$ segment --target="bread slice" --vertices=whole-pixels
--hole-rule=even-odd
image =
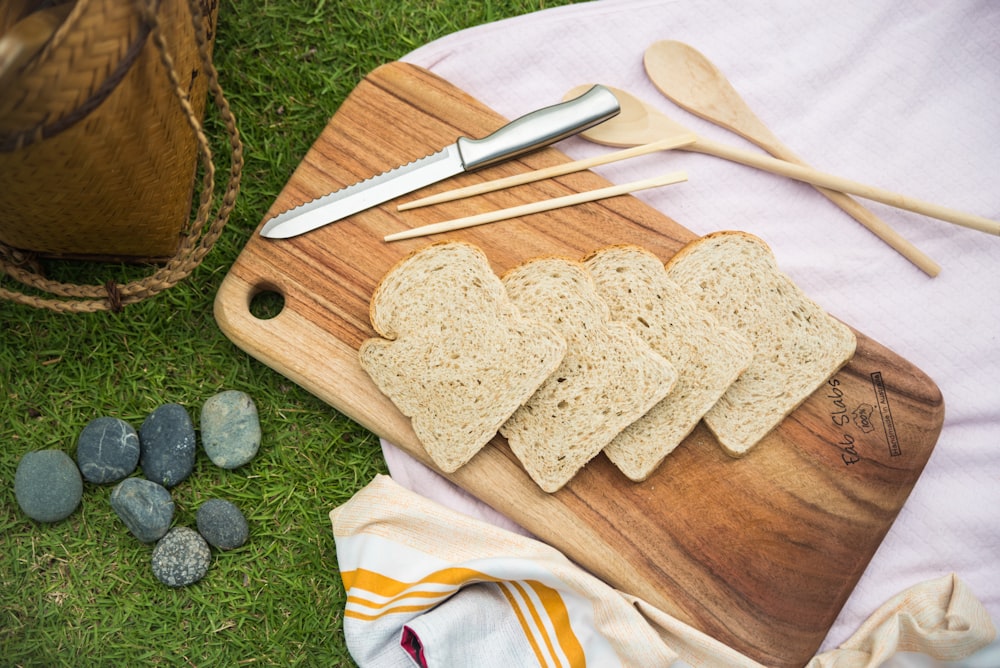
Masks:
[[[623,324],[611,322],[607,306],[597,295],[593,282],[582,263],[558,258],[540,258],[516,267],[503,277],[503,283],[512,300],[526,317],[554,327],[567,341],[566,354],[557,370],[538,390],[500,429],[531,478],[546,492],[557,491],[606,446],[620,431],[640,417],[666,395],[676,382],[676,372],[670,364]]]
[[[636,246],[616,246],[599,250],[585,259],[585,264],[594,280],[598,293],[608,305],[613,319],[627,325],[656,351],[670,361],[678,373],[678,380],[672,391],[639,419],[625,428],[603,451],[630,480],[641,481],[649,477],[667,455],[675,449],[750,363],[753,353],[749,341],[733,329],[720,326],[717,320],[668,277],[663,262],[651,252]]]
[[[566,350],[566,341],[551,328],[522,317],[509,299],[497,275],[492,270],[484,253],[468,243],[446,242],[431,245],[399,262],[379,283],[370,301],[371,324],[382,337],[365,340],[359,349],[360,363],[377,385],[411,421],[415,433],[434,463],[444,472],[455,472],[495,436],[500,426],[523,404],[558,366]]]
[[[690,294],[725,326],[731,327],[747,336],[755,351],[749,367],[705,416],[705,423],[731,455],[742,456],[854,356],[856,338],[851,329],[828,314],[808,297],[778,268],[771,250],[761,239],[743,232],[720,232],[708,235],[687,245],[666,264],[667,275]]]

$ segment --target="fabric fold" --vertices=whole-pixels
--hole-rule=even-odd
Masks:
[[[604,83],[630,92],[705,138],[757,150],[732,133],[674,104],[657,89],[643,68],[644,50],[659,40],[677,40],[695,47],[718,67],[759,118],[796,153],[821,170],[1000,221],[998,92],[1000,88],[1000,3],[870,0],[831,3],[823,0],[616,0],[561,6],[452,33],[412,51],[401,60],[427,68],[508,119],[527,113],[585,83]],[[823,651],[842,645],[879,605],[912,584],[956,571],[976,592],[995,619],[1000,619],[1000,576],[996,556],[1000,546],[1000,404],[991,390],[1000,372],[996,333],[1000,328],[995,237],[875,203],[865,204],[944,268],[932,280],[807,185],[696,152],[671,151],[601,166],[594,171],[613,183],[625,183],[679,167],[692,175],[684,187],[644,191],[635,196],[698,235],[733,228],[753,233],[771,244],[781,267],[815,301],[837,317],[917,366],[937,384],[946,404],[945,422],[934,454],[824,640]],[[393,477],[423,495],[435,497],[447,482],[414,471],[412,486],[397,476],[420,468],[406,459],[388,465]],[[555,146],[570,159],[591,158],[611,149],[573,136]],[[455,498],[445,505],[464,511],[472,505]]]
[[[341,575],[347,594],[343,625],[348,648],[359,666],[400,668],[475,665],[484,668],[518,666],[688,666],[758,668],[760,664],[634,596],[613,589],[546,544],[453,511],[400,486],[388,476],[378,476],[350,500],[330,513]],[[916,585],[887,602],[841,647],[814,657],[807,668],[867,668],[880,665],[897,652],[920,652],[939,660],[956,661],[988,645],[997,634],[986,610],[960,578],[951,574]]]
[[[542,543],[451,511],[402,487],[386,476],[379,476],[346,503],[331,512],[338,561],[347,596],[343,627],[348,647],[359,666],[412,666],[411,654],[400,646],[404,625],[415,631],[430,666],[434,656],[469,649],[465,647],[448,647],[452,643],[477,643],[476,666],[542,665],[547,666],[667,666],[676,658],[645,620],[615,590],[577,567],[558,551]],[[463,589],[485,583],[496,586],[473,591],[500,591],[506,606],[491,606],[493,623],[469,623]],[[515,628],[517,643],[500,641],[510,633],[490,639],[483,625]],[[503,653],[486,651],[494,642],[531,659],[526,662],[508,660]],[[445,639],[433,647],[427,641],[434,638]]]
[[[835,650],[819,655],[809,664],[809,668],[873,668],[881,665],[898,652],[917,652],[941,661],[957,661],[986,646],[996,639],[996,630],[986,610],[967,586],[954,573],[940,578],[920,583],[901,593],[880,607],[851,638]]]

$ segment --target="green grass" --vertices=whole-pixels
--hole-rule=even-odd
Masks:
[[[22,666],[145,665],[228,666],[353,665],[343,640],[341,622],[344,600],[327,513],[385,469],[376,438],[297,386],[240,351],[218,330],[211,313],[215,290],[263,215],[330,116],[366,72],[436,38],[467,27],[559,4],[566,0],[427,1],[224,0],[214,54],[245,143],[246,161],[241,194],[224,235],[202,265],[184,282],[121,313],[63,315],[0,301],[0,665]],[[241,549],[215,554],[207,577],[194,586],[174,591],[156,582],[150,568],[151,547],[137,543],[109,509],[110,486],[85,485],[83,504],[69,519],[48,526],[32,522],[20,512],[13,494],[14,471],[21,456],[32,449],[59,448],[74,456],[77,435],[92,418],[111,414],[138,426],[156,406],[170,401],[186,405],[196,422],[202,401],[224,388],[247,391],[258,404],[264,435],[261,451],[252,463],[235,471],[219,470],[201,453],[193,476],[173,490],[177,525],[193,526],[198,504],[212,497],[227,498],[241,507],[251,524],[251,538]],[[147,269],[55,262],[47,267],[54,277],[89,283],[142,274]],[[208,119],[213,136],[221,138],[218,122]]]

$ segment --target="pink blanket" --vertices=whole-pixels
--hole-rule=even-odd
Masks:
[[[510,118],[560,100],[568,89],[584,83],[606,83],[640,96],[705,137],[749,148],[748,142],[682,111],[660,95],[643,73],[642,52],[656,40],[673,39],[689,43],[713,60],[770,128],[807,161],[825,171],[1000,221],[1000,3],[873,0],[769,0],[751,3],[713,0],[607,0],[553,9],[460,32],[420,48],[403,59],[430,69]],[[774,250],[781,268],[824,308],[919,366],[938,384],[946,401],[946,420],[938,444],[920,480],[825,641],[824,650],[839,645],[884,601],[918,582],[955,572],[1000,620],[1000,264],[1000,238],[874,203],[869,207],[944,268],[939,277],[931,279],[808,186],[708,156],[672,151],[596,169],[613,182],[623,183],[678,168],[689,172],[690,182],[637,195],[696,233],[738,228],[762,237]],[[393,477],[422,494],[504,525],[504,520],[386,442],[382,445]],[[558,147],[575,159],[608,150],[573,137]]]

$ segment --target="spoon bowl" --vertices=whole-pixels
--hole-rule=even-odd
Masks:
[[[677,41],[665,40],[654,43],[645,51],[643,61],[647,75],[661,93],[684,110],[727,129],[760,146],[776,157],[794,162],[798,160],[794,153],[775,136],[772,132],[754,113],[721,71],[704,55],[689,45]]]
[[[621,109],[618,115],[581,133],[584,138],[599,144],[616,147],[630,147],[648,144],[675,137],[690,136],[691,131],[638,98],[623,90],[606,86],[617,98]],[[588,89],[590,85],[582,85],[574,88],[565,94],[564,99],[572,99]]]

